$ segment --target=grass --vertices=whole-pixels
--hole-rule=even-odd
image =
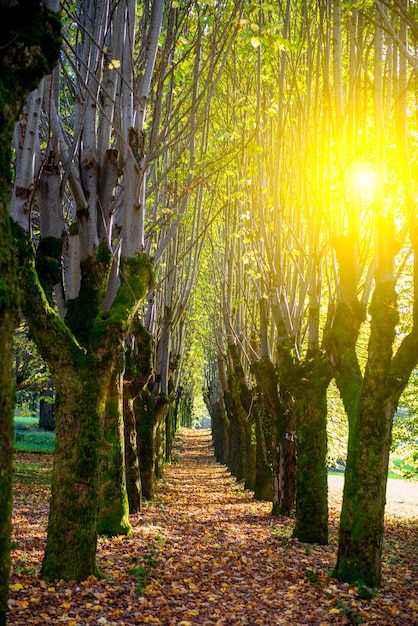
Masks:
[[[15,466],[14,475],[14,481],[21,486],[31,487],[35,486],[46,487],[50,487],[52,472],[52,461],[48,461],[47,457],[42,457],[42,463],[38,456],[38,460],[31,460],[35,457],[30,456],[30,460],[25,460],[21,457]]]
[[[17,416],[14,421],[14,447],[16,451],[31,452],[38,452],[50,454],[53,453],[55,446],[55,433],[39,429],[38,423],[39,418],[31,416]]]

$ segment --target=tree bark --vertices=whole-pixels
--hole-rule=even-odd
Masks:
[[[324,545],[328,543],[328,495],[327,472],[327,433],[326,426],[327,410],[326,393],[330,378],[326,375],[325,380],[314,378],[310,383],[303,386],[297,396],[295,404],[296,420],[296,521],[293,536],[306,543],[318,543]]]
[[[139,512],[142,507],[142,487],[139,456],[139,444],[135,411],[135,402],[138,396],[142,393],[152,374],[153,368],[153,355],[154,341],[153,337],[144,327],[139,319],[135,319],[132,324],[130,337],[125,354],[124,401],[125,452],[126,474],[126,483],[130,513]]]
[[[19,6],[2,6],[2,27],[0,35],[0,277],[0,351],[1,355],[0,364],[0,626],[6,625],[10,563],[10,548],[12,497],[13,414],[14,408],[13,358],[13,333],[18,321],[19,293],[13,242],[10,226],[9,211],[12,154],[11,149],[14,124],[29,92],[36,87],[43,76],[51,72],[56,61],[61,43],[59,14],[48,10],[39,3],[29,3],[28,9],[23,12]]]
[[[123,414],[124,430],[125,452],[126,482],[126,486],[129,508],[129,513],[134,513],[141,512],[142,508],[142,490],[137,439],[136,423],[133,403],[134,402],[129,389],[125,386],[123,396]]]
[[[161,420],[165,418],[165,412],[169,401],[168,397],[160,395],[156,397],[146,388],[137,398],[134,404],[136,419],[138,442],[140,467],[142,486],[142,494],[145,499],[150,500],[154,499],[157,474],[158,454],[157,429]]]
[[[123,416],[123,353],[124,347],[122,343],[114,370],[111,377],[106,400],[105,410],[101,418],[101,430],[102,444],[100,448],[99,493],[98,533],[105,536],[126,535],[131,534],[132,528],[129,519],[129,505],[126,484],[125,461],[124,421]]]
[[[357,393],[356,400],[351,406],[349,439],[343,502],[340,522],[338,555],[335,573],[339,579],[348,582],[361,581],[371,587],[378,587],[381,582],[381,564],[387,479],[393,417],[399,397],[417,360],[417,337],[416,323],[410,335],[405,338],[396,356],[392,359],[392,349],[398,317],[394,281],[377,282],[370,309],[372,318],[368,352],[369,356],[362,384]]]
[[[42,576],[47,579],[71,579],[82,580],[96,573],[95,556],[96,552],[100,445],[101,441],[101,421],[104,415],[109,387],[117,358],[139,301],[144,296],[152,275],[151,263],[146,255],[140,255],[135,259],[121,259],[125,279],[121,284],[111,309],[100,310],[98,292],[105,294],[99,279],[94,290],[90,279],[90,310],[83,327],[81,311],[77,311],[77,302],[73,303],[72,318],[74,334],[49,305],[35,269],[33,245],[16,225],[14,234],[20,251],[19,274],[21,288],[25,296],[23,303],[24,312],[41,354],[49,366],[57,391],[56,416],[56,448],[52,484],[52,492],[46,549],[42,566]],[[106,265],[106,255],[99,251],[99,274],[106,278],[101,262]],[[91,259],[86,265],[94,267]]]
[[[293,405],[296,422],[295,431],[287,431],[286,438],[296,437],[296,522],[293,535],[304,542],[324,544],[328,543],[328,495],[327,472],[327,442],[326,419],[327,414],[326,393],[332,374],[327,357],[319,350],[309,355],[298,365],[289,352],[290,345],[285,338],[279,346],[280,358],[280,377],[289,392],[288,404]]]

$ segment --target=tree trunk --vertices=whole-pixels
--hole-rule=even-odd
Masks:
[[[370,311],[372,318],[368,352],[369,356],[360,392],[351,407],[349,418],[349,438],[343,502],[340,522],[338,555],[335,573],[339,579],[348,582],[361,581],[371,587],[379,587],[381,580],[381,563],[387,478],[393,416],[401,390],[408,380],[405,371],[410,370],[411,364],[402,368],[391,378],[393,370],[392,348],[398,317],[396,305],[396,294],[393,280],[376,284]],[[411,343],[411,354],[415,348]]]
[[[101,421],[104,415],[109,387],[117,359],[138,303],[145,294],[152,275],[152,266],[147,255],[139,255],[134,259],[121,259],[121,267],[126,280],[121,283],[112,307],[106,310],[100,310],[100,293],[103,283],[100,277],[107,278],[106,265],[110,255],[99,249],[100,258],[86,260],[85,268],[90,267],[90,275],[86,275],[85,295],[90,296],[79,304],[73,301],[71,319],[74,332],[61,320],[57,312],[49,306],[35,270],[34,249],[19,227],[15,224],[15,235],[20,251],[19,274],[24,301],[24,312],[41,354],[49,366],[57,391],[56,414],[56,448],[52,484],[52,492],[46,549],[42,567],[42,576],[47,579],[71,579],[82,580],[96,573],[95,561],[97,533],[99,463],[101,440]],[[88,303],[90,307],[88,314],[84,314]]]
[[[245,476],[245,472],[246,460],[245,455],[246,451],[245,438],[245,432],[243,424],[243,417],[240,418],[239,413],[243,413],[243,409],[239,399],[233,396],[235,392],[231,390],[225,392],[225,404],[229,422],[229,446],[228,467],[232,474],[238,480],[243,480]],[[228,385],[231,385],[231,376],[228,380]]]
[[[266,409],[263,401],[259,399],[255,407],[256,415],[256,468],[254,492],[254,497],[259,500],[273,501],[273,481],[272,464],[268,460],[271,456],[272,435],[271,430],[271,419],[266,414]]]
[[[269,357],[265,356],[253,363],[252,367],[257,379],[257,383],[262,395],[261,401],[264,403],[267,413],[263,422],[264,434],[268,446],[267,450],[267,460],[271,466],[273,491],[272,506],[272,514],[277,515],[289,515],[294,508],[295,494],[295,452],[294,435],[295,427],[293,423],[294,416],[291,405],[286,406],[281,397],[277,372]]]
[[[41,574],[44,579],[84,580],[90,575],[97,574],[96,567],[97,518],[98,498],[98,474],[100,434],[99,413],[97,409],[105,404],[105,390],[91,374],[90,368],[83,367],[76,377],[73,370],[63,377],[65,389],[61,391],[61,384],[57,381],[56,412],[56,440],[50,509],[46,549],[42,565]]]
[[[130,513],[141,512],[142,506],[142,491],[137,439],[136,423],[134,409],[134,402],[129,389],[125,385],[124,392],[123,419],[124,425],[126,481],[126,487]]]
[[[40,402],[39,411],[39,427],[44,430],[55,432],[54,398],[54,390],[50,388],[43,391],[43,396],[47,397],[51,399],[51,401],[41,398]]]
[[[303,387],[298,395],[295,403],[296,421],[296,524],[292,535],[305,543],[318,543],[324,545],[328,543],[328,495],[327,472],[327,439],[326,422],[327,414],[326,391],[321,380],[319,386],[313,381],[309,385]]]
[[[124,401],[125,452],[126,476],[126,482],[130,513],[140,512],[142,507],[142,487],[139,456],[139,448],[136,417],[135,412],[135,400],[142,393],[152,374],[153,368],[153,358],[154,338],[144,327],[138,318],[132,322],[130,341],[126,347],[125,356]]]
[[[0,163],[0,274],[1,278],[0,299],[0,461],[0,625],[4,626],[6,622],[8,590],[10,566],[10,549],[12,498],[13,451],[14,382],[13,377],[13,334],[18,322],[19,296],[16,267],[8,211],[8,173],[10,169],[10,164],[7,157]],[[6,102],[0,102],[0,155],[10,155],[11,138],[12,134],[11,127],[3,126],[3,110]]]
[[[256,467],[256,449],[255,428],[255,424],[247,421],[246,426],[246,457],[245,480],[245,488],[249,490],[254,491],[255,487]]]
[[[211,389],[207,389],[204,394],[204,401],[211,418],[212,438],[214,449],[214,454],[217,461],[222,464],[227,464],[229,444],[229,424],[228,420],[221,396],[212,399],[213,403],[211,405],[211,400],[212,396]]]
[[[19,295],[15,257],[9,219],[9,210],[12,156],[11,151],[14,124],[29,92],[34,89],[44,75],[51,72],[57,58],[61,42],[59,13],[48,11],[39,3],[30,3],[23,13],[20,6],[2,6],[2,29],[0,37],[0,274],[1,278],[0,299],[0,504],[0,626],[6,625],[10,563],[10,548],[12,497],[13,414],[14,408],[13,358],[13,333],[18,320]]]
[[[165,412],[168,402],[167,397],[163,396],[154,397],[147,388],[136,399],[134,405],[137,429],[140,469],[142,485],[142,493],[144,498],[150,500],[154,499],[157,474],[157,457],[158,453],[157,442],[157,431],[159,423],[165,416]]]
[[[123,345],[111,379],[106,400],[105,410],[101,420],[101,427],[102,443],[100,451],[98,534],[110,536],[131,534],[132,528],[129,519],[129,506],[126,485],[125,462],[124,427],[123,412],[123,362]]]

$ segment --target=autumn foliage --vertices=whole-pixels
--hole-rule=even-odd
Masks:
[[[415,503],[389,506],[386,518],[382,588],[378,592],[361,586],[341,583],[331,577],[336,560],[338,516],[341,502],[341,479],[332,480],[330,487],[330,544],[326,546],[304,544],[291,538],[294,519],[270,516],[271,503],[254,501],[252,492],[246,490],[213,458],[209,431],[181,430],[176,437],[172,459],[158,488],[156,500],[132,518],[133,532],[132,537],[101,538],[98,553],[100,574],[81,583],[61,581],[53,584],[42,581],[39,576],[47,522],[51,459],[42,455],[18,455],[16,459],[14,524],[9,625],[65,624],[71,626],[158,624],[167,626],[210,625],[334,625],[365,624],[392,626],[411,626],[418,621],[417,559],[418,507]],[[417,493],[417,484],[409,483],[408,490]]]

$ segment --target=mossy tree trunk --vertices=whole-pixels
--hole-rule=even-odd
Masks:
[[[295,434],[294,416],[292,404],[280,388],[278,372],[269,358],[265,356],[252,364],[252,368],[255,374],[258,386],[262,395],[261,400],[265,407],[264,411],[263,434],[266,444],[267,461],[271,468],[272,478],[272,514],[277,515],[289,515],[294,508],[295,498]],[[285,397],[285,402],[282,398],[282,393]]]
[[[12,497],[13,416],[14,410],[13,357],[13,333],[18,320],[19,294],[14,248],[9,219],[9,208],[12,158],[11,149],[14,124],[29,92],[36,87],[43,76],[51,72],[56,62],[61,42],[59,13],[47,10],[41,3],[32,3],[23,11],[12,3],[3,2],[1,11],[2,27],[0,37],[0,278],[0,494],[0,626],[6,625],[10,563],[10,548]],[[59,11],[59,2],[55,8]]]
[[[225,403],[228,413],[230,428],[229,437],[231,473],[239,480],[244,480],[247,488],[253,489],[255,484],[255,440],[253,436],[253,420],[251,415],[252,401],[252,393],[248,386],[244,370],[242,366],[238,348],[234,342],[230,341],[228,348],[230,364],[227,385],[227,392],[225,396]]]
[[[223,395],[218,385],[214,388],[210,386],[204,391],[203,398],[207,409],[211,418],[212,438],[214,449],[214,454],[217,461],[222,464],[226,465],[228,461],[229,439],[229,423],[225,407]]]
[[[359,386],[358,376],[350,378],[348,372],[344,371],[345,377],[340,381],[342,397],[347,397],[351,382],[353,400],[345,405],[349,407],[349,438],[343,501],[340,522],[338,555],[335,573],[340,580],[348,582],[361,581],[373,588],[381,584],[381,565],[387,480],[393,418],[401,392],[408,382],[409,376],[418,359],[418,341],[417,304],[415,299],[413,330],[403,341],[396,355],[392,358],[392,352],[396,326],[398,322],[397,299],[394,281],[377,281],[370,308],[371,326],[368,350],[368,359],[363,380]]]
[[[149,389],[145,388],[141,394],[136,399],[134,405],[136,420],[138,443],[142,490],[143,497],[148,500],[153,500],[155,493],[157,475],[157,459],[158,451],[157,432],[158,426],[161,420],[165,420],[165,414],[169,401],[168,397],[163,395],[155,396],[151,393]]]
[[[48,276],[42,276],[43,290],[36,271],[33,245],[26,237],[20,227],[15,226],[15,235],[20,254],[19,273],[21,288],[24,295],[24,312],[41,354],[49,366],[57,391],[56,414],[56,441],[47,542],[42,568],[42,576],[47,579],[71,579],[82,580],[96,573],[97,518],[99,499],[99,464],[102,441],[101,424],[104,417],[109,388],[121,348],[128,332],[132,317],[145,293],[152,275],[152,267],[147,255],[139,255],[134,259],[121,259],[124,279],[109,310],[101,308],[112,256],[99,247],[96,259],[88,259],[84,264],[84,275],[80,293],[80,301],[71,302],[69,324],[64,323],[48,301]],[[89,314],[85,315],[87,300],[90,304]]]
[[[239,394],[232,375],[228,379],[228,390],[224,395],[229,424],[229,446],[228,467],[232,474],[239,480],[245,479],[246,457],[245,459],[246,449],[245,421],[247,415],[242,406]]]
[[[126,486],[129,509],[129,513],[134,513],[141,512],[142,508],[142,488],[139,461],[139,454],[137,442],[137,437],[136,422],[134,408],[134,400],[131,395],[129,390],[125,384],[123,395],[123,417],[124,429],[126,481]]]
[[[348,582],[361,581],[371,587],[378,587],[381,582],[381,563],[387,478],[393,418],[400,395],[407,384],[411,373],[418,361],[418,240],[416,222],[412,220],[411,237],[414,259],[413,283],[414,299],[411,332],[403,338],[394,356],[393,350],[399,316],[397,304],[395,269],[395,258],[400,246],[396,240],[394,224],[387,220],[378,221],[378,264],[375,274],[375,287],[369,309],[371,319],[366,368],[362,376],[357,356],[356,345],[359,329],[365,317],[365,305],[357,301],[351,290],[351,300],[342,301],[338,306],[331,330],[326,338],[327,348],[334,370],[336,381],[348,416],[349,426],[349,437],[342,510],[340,520],[338,556],[335,573],[340,580]]]
[[[131,534],[132,528],[129,519],[129,505],[126,484],[125,461],[125,438],[123,412],[124,347],[122,343],[114,369],[112,373],[106,399],[105,409],[101,417],[101,434],[102,440],[100,448],[98,533],[102,535],[110,536]]]
[[[255,433],[256,441],[256,463],[255,474],[254,497],[259,500],[273,502],[273,474],[272,457],[272,441],[271,418],[266,409],[263,399],[259,398],[254,409],[256,413]]]
[[[296,522],[293,535],[304,542],[324,544],[328,543],[328,494],[327,471],[327,435],[326,424],[327,410],[326,393],[332,376],[332,372],[327,355],[320,349],[309,351],[303,361],[296,361],[292,354],[292,343],[281,333],[283,338],[279,343],[280,381],[286,390],[286,404],[292,411],[295,418],[295,425],[284,433],[285,438],[296,444]]]
[[[327,404],[326,393],[330,380],[329,369],[325,357],[317,356],[318,368],[315,375],[300,388],[295,404],[296,422],[296,521],[293,536],[306,543],[318,543],[324,545],[328,543],[328,497],[327,466]],[[321,366],[321,360],[323,360],[323,376],[318,376]]]
[[[142,503],[142,488],[139,455],[139,450],[136,417],[134,404],[137,397],[142,393],[152,374],[153,368],[153,355],[154,341],[153,337],[144,327],[138,318],[132,323],[130,336],[125,355],[124,398],[125,456],[126,474],[126,483],[130,513],[141,511]]]
[[[213,441],[215,456],[218,462],[226,465],[229,457],[229,422],[222,397],[222,403],[219,401],[213,406],[211,414]]]
[[[13,438],[14,388],[13,379],[13,333],[18,321],[18,305],[19,301],[12,241],[8,216],[7,196],[5,192],[7,188],[3,177],[4,173],[0,171],[0,273],[1,277],[0,296],[0,350],[1,354],[0,365],[0,625],[4,626],[6,621],[10,563],[10,546],[12,506]],[[4,133],[0,133],[0,152],[4,149]]]

